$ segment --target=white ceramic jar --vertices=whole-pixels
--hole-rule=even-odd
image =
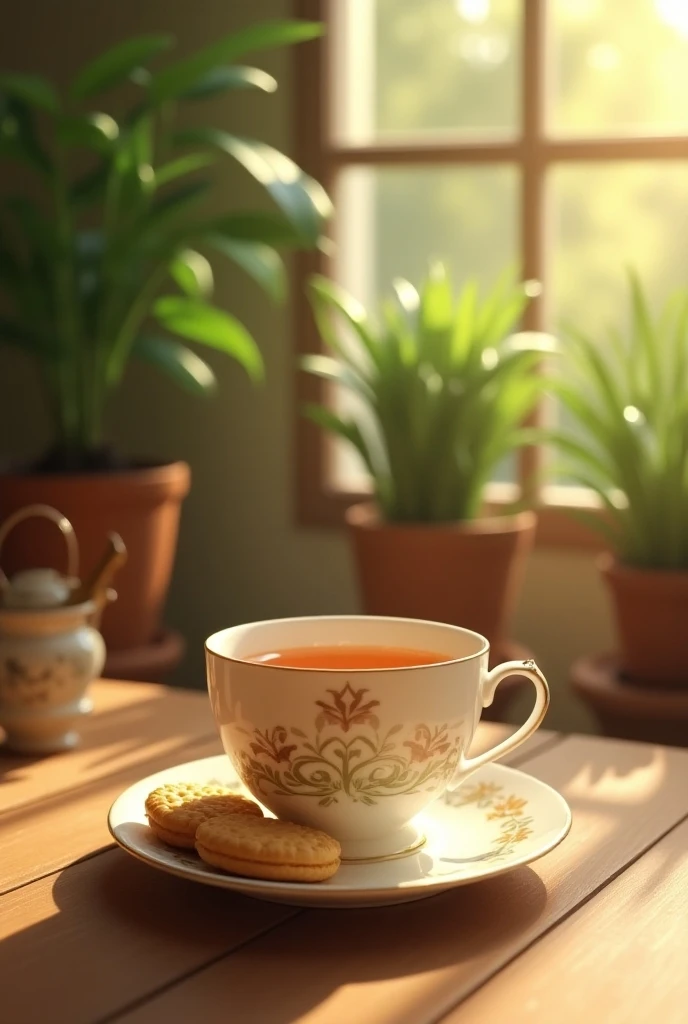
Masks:
[[[10,582],[0,570],[0,725],[6,733],[5,745],[19,753],[41,755],[69,749],[79,743],[78,721],[92,709],[86,693],[89,682],[102,671],[105,659],[105,645],[100,633],[90,624],[96,617],[97,607],[93,599],[69,604],[77,583],[78,553],[74,532],[68,520],[51,506],[33,505],[14,513],[0,528],[0,547],[10,531],[24,519],[36,515],[52,519],[66,539],[68,556],[68,575],[64,576],[50,568],[28,569],[16,574]]]
[[[6,744],[15,751],[28,754],[46,754],[68,749],[78,744],[78,721],[91,710],[91,701],[86,695],[88,684],[101,672],[105,659],[105,645],[99,632],[87,623],[96,608],[91,600],[80,605],[52,608],[0,608],[0,724],[7,733]]]

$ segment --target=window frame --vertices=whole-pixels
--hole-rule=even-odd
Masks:
[[[524,278],[546,282],[546,181],[549,168],[556,163],[610,162],[618,160],[688,159],[688,139],[685,135],[559,138],[547,136],[545,114],[547,0],[523,0],[521,91],[522,131],[515,139],[491,142],[423,139],[355,146],[332,140],[327,126],[332,110],[329,76],[333,64],[330,8],[331,0],[291,0],[295,17],[322,22],[327,28],[321,39],[293,51],[295,159],[332,194],[337,172],[348,166],[393,166],[510,163],[520,169],[520,255]],[[328,437],[301,414],[303,403],[324,401],[325,384],[311,375],[297,371],[295,388],[296,508],[297,524],[308,527],[341,527],[346,509],[357,501],[370,500],[370,492],[335,490],[327,484]],[[519,494],[538,511],[537,545],[603,550],[602,538],[577,521],[571,513],[577,506],[598,511],[590,495],[582,488],[526,484],[537,478],[543,464],[543,448],[529,447],[518,452],[519,484],[492,484],[487,493],[486,512],[497,511]],[[328,257],[320,251],[297,253],[293,266],[293,325],[296,357],[323,350],[304,289],[310,273],[331,273]],[[546,315],[543,298],[531,300],[523,318],[523,330],[544,330]]]

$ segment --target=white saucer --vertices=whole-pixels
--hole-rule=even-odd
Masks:
[[[245,791],[226,756],[222,755],[183,764],[157,773],[134,784],[115,800],[109,812],[108,825],[113,838],[123,849],[156,868],[184,878],[240,892],[245,895],[294,906],[361,907],[408,902],[432,896],[453,887],[496,875],[530,862],[549,852],[565,838],[571,825],[571,813],[563,797],[546,784],[520,771],[494,763],[480,769],[455,793],[442,796],[415,821],[428,840],[419,851],[404,858],[377,863],[342,865],[334,877],[325,882],[307,884],[264,881],[226,874],[203,863],[194,852],[168,847],[149,830],[144,808],[145,797],[157,786],[170,782],[223,782]]]

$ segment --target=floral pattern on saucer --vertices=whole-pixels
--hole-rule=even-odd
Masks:
[[[504,787],[491,782],[479,782],[472,784],[464,784],[457,792],[444,794],[445,803],[452,807],[462,807],[473,804],[482,809],[487,809],[486,821],[500,821],[500,832],[492,841],[497,845],[489,859],[499,859],[508,857],[514,852],[515,846],[533,835],[533,816],[525,816],[525,810],[528,805],[528,800],[515,795],[503,796]]]

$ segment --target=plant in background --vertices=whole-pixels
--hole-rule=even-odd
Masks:
[[[405,279],[394,282],[394,298],[383,303],[379,326],[371,324],[358,302],[324,277],[316,276],[309,283],[309,293],[320,334],[334,356],[310,355],[303,360],[303,369],[349,389],[356,397],[360,414],[338,415],[329,407],[310,405],[305,412],[315,423],[351,444],[360,455],[370,476],[381,516],[388,522],[441,522],[473,519],[479,514],[485,488],[501,460],[528,439],[520,425],[533,409],[543,385],[534,369],[548,343],[544,335],[529,333],[512,334],[535,288],[533,282],[515,284],[513,274],[505,274],[482,298],[475,282],[466,283],[455,296],[444,264],[434,264],[419,292]],[[339,334],[338,326],[349,327],[351,338]]]
[[[330,204],[321,187],[281,153],[266,144],[213,127],[175,127],[178,109],[225,90],[256,89],[272,93],[278,83],[264,71],[234,63],[243,53],[308,40],[321,33],[319,24],[286,20],[252,26],[221,39],[190,56],[158,69],[158,59],[175,41],[168,35],[149,35],[124,41],[82,68],[63,97],[43,78],[20,74],[0,74],[0,156],[18,162],[26,172],[26,192],[1,198],[0,207],[0,341],[20,347],[37,361],[54,425],[55,446],[40,468],[60,469],[107,468],[113,459],[104,446],[103,420],[107,399],[118,387],[131,357],[150,362],[197,395],[211,392],[216,382],[210,366],[177,337],[221,350],[239,362],[254,381],[263,375],[262,357],[254,340],[239,320],[211,303],[213,275],[209,257],[214,254],[233,260],[278,301],[285,293],[285,273],[275,246],[313,247],[317,242]],[[234,159],[266,189],[276,205],[276,210],[236,211],[230,202],[213,215],[202,211],[212,183],[201,173],[223,154]],[[130,108],[116,120],[102,98],[124,83],[134,95]]]
[[[598,494],[606,513],[603,517],[582,513],[587,523],[602,533],[622,563],[640,568],[686,571],[688,567],[688,292],[684,291],[668,300],[658,316],[653,317],[637,273],[628,271],[629,317],[627,330],[610,329],[602,342],[570,327],[565,332],[564,363],[552,386],[575,426],[546,433],[565,458],[567,475]]]

